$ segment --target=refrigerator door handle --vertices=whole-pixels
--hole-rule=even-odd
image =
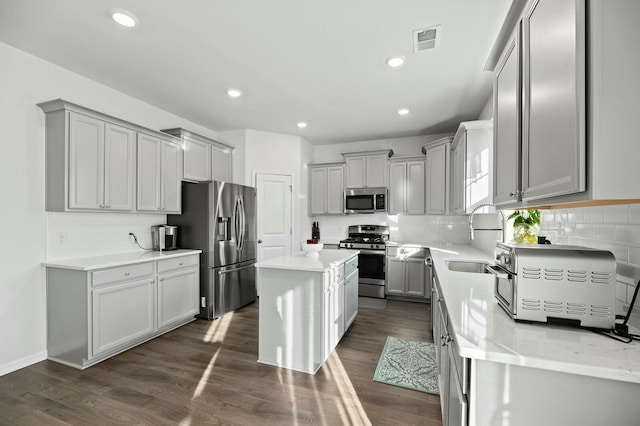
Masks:
[[[240,203],[241,223],[241,250],[244,250],[244,246],[246,234],[246,216],[244,204],[244,200],[243,198],[239,198]]]
[[[223,270],[216,272],[220,275],[236,272],[247,268],[254,267],[254,263],[256,262],[252,262],[251,264],[237,267],[231,268],[227,270]]]
[[[239,198],[236,198],[234,208],[234,227],[236,243],[236,250],[239,251],[241,247],[240,223],[240,205]]]

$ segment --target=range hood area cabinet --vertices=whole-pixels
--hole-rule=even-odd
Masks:
[[[211,181],[211,180],[228,182],[232,182],[232,157],[233,147],[189,131],[182,128],[163,129],[162,132],[172,135],[181,139],[183,143],[183,171],[182,180],[192,182]]]
[[[426,213],[440,215],[449,213],[450,206],[450,154],[452,137],[445,137],[422,147],[422,151],[426,156]]]
[[[318,163],[316,164],[308,164],[309,176],[309,215],[344,215],[344,163]]]
[[[466,213],[471,211],[478,205],[493,202],[493,122],[489,120],[478,120],[461,123],[453,139],[451,151],[451,208],[454,213]]]
[[[389,214],[425,215],[425,156],[415,156],[413,157],[396,157],[389,159],[389,205]]]
[[[135,152],[142,134],[180,147],[180,141],[174,137],[127,122],[59,99],[37,104],[45,112],[46,154],[46,210],[57,212],[74,211],[97,212],[132,212],[136,210],[136,178],[139,171],[136,167],[138,157]],[[160,179],[160,174],[155,174],[148,179]],[[177,149],[176,154],[181,158],[181,150]]]
[[[373,151],[350,153],[343,153],[346,165],[346,179],[345,186],[347,189],[388,187],[388,176],[387,159],[393,156],[393,150],[379,150]]]
[[[628,174],[636,170],[640,151],[640,144],[636,143],[637,131],[633,125],[640,113],[640,88],[635,70],[640,69],[640,53],[636,45],[640,37],[640,29],[635,22],[640,13],[640,2],[595,0],[530,0],[512,22],[506,22],[498,40],[506,40],[494,70],[494,204],[504,208],[589,205],[640,202],[640,186]]]

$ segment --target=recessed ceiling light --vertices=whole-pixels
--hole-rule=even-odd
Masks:
[[[242,91],[238,89],[229,88],[227,91],[228,96],[233,97],[239,97],[242,95]]]
[[[390,67],[394,68],[399,67],[403,65],[406,59],[404,56],[393,56],[386,59],[386,64]]]
[[[305,122],[298,122],[297,125],[299,128],[305,128],[307,127],[307,123]]]
[[[126,10],[122,9],[111,9],[109,12],[113,20],[119,24],[126,27],[131,28],[136,26],[139,22],[138,18],[132,13]]]
[[[398,115],[405,115],[409,114],[409,109],[404,108],[397,110]]]

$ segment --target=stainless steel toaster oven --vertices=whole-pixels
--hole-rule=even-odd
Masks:
[[[495,265],[488,268],[495,276],[495,296],[500,306],[515,320],[556,323],[604,329],[614,329],[615,323],[616,262],[612,252],[577,246],[498,243],[495,249]]]

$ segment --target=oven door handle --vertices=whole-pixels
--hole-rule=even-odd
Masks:
[[[377,255],[384,256],[385,254],[385,250],[378,250],[360,249],[356,249],[360,251],[360,254],[364,254]]]
[[[510,273],[503,270],[502,269],[492,265],[488,265],[487,264],[486,269],[493,274],[499,279],[511,279],[511,275]]]

